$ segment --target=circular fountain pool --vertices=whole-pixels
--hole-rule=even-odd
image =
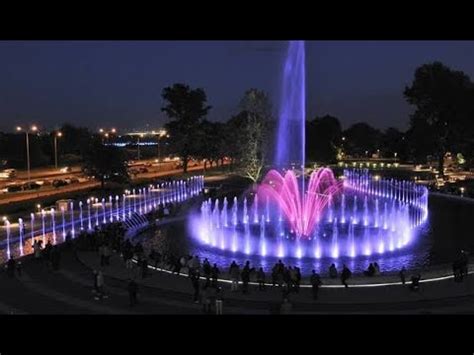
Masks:
[[[144,239],[147,246],[178,255],[186,254],[197,255],[226,268],[234,260],[242,264],[248,259],[255,267],[260,265],[268,271],[280,258],[287,264],[299,266],[304,274],[309,274],[313,268],[324,274],[332,263],[341,268],[344,263],[356,273],[364,271],[370,262],[378,262],[383,272],[398,272],[403,265],[409,269],[431,268],[452,262],[460,249],[468,249],[472,247],[469,234],[469,217],[474,209],[474,205],[466,200],[435,196],[430,198],[429,208],[427,190],[413,184],[373,178],[364,173],[363,177],[347,173],[341,191],[324,210],[311,235],[306,237],[299,237],[272,203],[260,198],[257,209],[259,218],[255,218],[254,198],[249,195],[238,196],[236,206],[233,198],[228,198],[227,209],[224,199],[216,204],[215,200],[211,200],[212,208],[207,200],[183,221],[147,234]],[[245,198],[248,202],[247,212],[248,218],[244,218]],[[390,192],[389,186],[398,187]],[[234,214],[236,209],[237,223]],[[342,216],[344,210],[344,224]]]

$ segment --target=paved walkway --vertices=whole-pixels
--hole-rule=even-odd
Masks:
[[[398,285],[378,287],[363,287],[335,288],[321,287],[318,301],[312,301],[311,288],[302,288],[299,293],[291,296],[294,311],[305,313],[422,313],[430,312],[447,313],[459,312],[464,313],[474,313],[474,278],[471,274],[463,283],[455,283],[451,278],[422,284],[419,292],[411,292],[407,286]],[[132,270],[126,269],[122,259],[115,254],[111,259],[111,265],[103,268],[106,275],[117,280],[126,280],[132,277],[138,279],[143,288],[159,290],[173,298],[179,294],[179,298],[186,298],[191,299],[192,289],[191,284],[187,276],[181,276],[159,271],[151,271],[151,276],[142,280],[137,267]],[[250,310],[257,310],[270,312],[272,308],[277,307],[281,301],[282,295],[278,287],[267,287],[267,291],[259,292],[256,286],[250,286],[250,294],[244,295],[240,292],[231,292],[229,283],[223,282],[225,305]],[[98,255],[94,252],[79,252],[78,257],[88,267],[96,269],[100,268]],[[325,284],[334,280],[322,279]],[[356,282],[362,283],[363,278],[357,278]]]

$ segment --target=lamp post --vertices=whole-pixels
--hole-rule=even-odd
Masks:
[[[29,132],[30,132],[27,128],[27,130],[25,130],[26,137],[26,141],[27,161],[27,178],[29,184],[30,182],[30,159],[29,140]],[[30,127],[31,131],[32,132],[36,132],[38,130],[37,126],[34,125]],[[23,130],[22,127],[18,126],[17,125],[16,130],[19,132]]]
[[[140,134],[136,137],[138,137],[137,140],[137,160],[140,160],[140,138],[143,138],[143,134]]]
[[[169,135],[166,130],[161,130],[158,135],[157,148],[158,146],[158,160],[159,168],[161,165],[161,139],[164,137],[169,137]]]
[[[58,169],[58,160],[57,143],[57,139],[58,137],[62,137],[62,132],[56,132],[54,136],[54,140],[55,158],[55,169]]]

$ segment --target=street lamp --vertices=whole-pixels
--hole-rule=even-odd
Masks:
[[[157,144],[158,150],[158,164],[162,163],[161,162],[161,147],[160,143],[162,138],[165,137],[169,138],[169,135],[166,130],[160,130],[158,134],[158,140]]]
[[[55,169],[59,168],[58,167],[58,161],[57,144],[57,139],[58,137],[62,137],[62,132],[59,131],[54,134],[54,140],[55,158]]]
[[[143,138],[143,134],[140,134],[136,137],[138,137],[137,140],[137,160],[140,160],[140,138]]]
[[[26,137],[26,141],[27,159],[27,175],[28,183],[30,183],[30,160],[29,141],[29,135],[30,131],[32,132],[36,132],[38,129],[36,125],[32,125],[30,128],[30,130],[25,130]],[[16,129],[16,131],[20,132],[23,130],[21,126],[17,126]]]

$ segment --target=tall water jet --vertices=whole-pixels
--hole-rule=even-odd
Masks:
[[[276,144],[275,166],[281,168],[288,168],[291,164],[296,164],[298,168],[304,168],[305,158],[305,109],[306,105],[305,100],[305,46],[304,41],[290,41],[286,59],[284,66],[282,82],[281,103],[278,124],[278,132]],[[304,191],[304,184],[301,189]]]
[[[238,204],[237,197],[234,197],[232,208],[232,224],[233,226],[237,226],[238,220]]]
[[[258,213],[258,196],[259,195],[255,194],[252,210],[253,210],[253,222],[256,224],[258,224],[259,220]]]
[[[244,224],[248,224],[249,223],[248,210],[247,202],[247,198],[245,196],[243,204],[243,222]]]
[[[346,194],[342,193],[341,202],[341,223],[345,224],[344,223],[346,222],[345,209],[345,195]]]
[[[335,218],[332,225],[332,233],[331,252],[331,256],[334,258],[338,258],[339,256],[338,237],[338,231],[337,218]]]
[[[266,256],[267,252],[265,236],[265,217],[263,214],[260,221],[260,255],[265,256]]]
[[[353,224],[357,224],[358,223],[358,219],[357,210],[358,212],[357,203],[357,196],[354,196],[353,203],[353,209],[352,222]]]
[[[62,227],[62,231],[63,241],[64,241],[66,236],[65,225],[65,210],[63,206],[61,208]]]
[[[70,212],[71,230],[71,235],[73,239],[75,235],[75,228],[74,211],[74,204],[72,201],[70,204]]]
[[[30,228],[31,242],[32,246],[34,242],[35,230],[35,217],[34,213],[30,213]]]
[[[79,210],[80,226],[80,227],[81,232],[84,228],[83,227],[83,203],[81,200],[79,203]]]
[[[10,223],[7,219],[5,222],[6,233],[7,241],[7,259],[9,260],[11,256],[10,245],[10,236],[11,230]]]
[[[101,204],[102,214],[102,220],[103,224],[104,224],[108,223],[106,221],[106,211],[105,198],[102,198]]]
[[[45,218],[45,213],[44,209],[41,210],[42,228],[42,235],[43,245],[46,245],[46,235]]]
[[[24,230],[24,226],[23,219],[21,218],[18,219],[19,227],[19,248],[20,256],[23,256],[23,244]]]
[[[351,257],[355,257],[356,255],[355,245],[354,236],[354,223],[350,223],[348,227],[348,255]]]
[[[55,214],[55,210],[56,209],[52,208],[50,213],[51,217],[51,224],[53,239],[53,244],[55,245],[57,240],[56,239],[56,227]]]

